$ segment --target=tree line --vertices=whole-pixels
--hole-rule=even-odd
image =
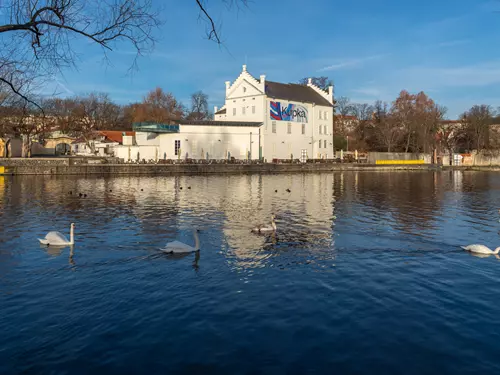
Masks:
[[[160,88],[156,88],[148,93],[142,101],[126,105],[120,105],[112,101],[107,93],[94,93],[66,98],[37,98],[33,103],[11,93],[0,93],[0,137],[5,144],[9,144],[11,138],[23,138],[23,154],[30,157],[31,142],[35,140],[43,143],[45,138],[51,133],[56,130],[75,137],[81,137],[92,148],[92,141],[99,130],[132,130],[132,123],[139,122],[152,121],[162,123],[170,123],[176,120],[207,120],[212,116],[208,108],[208,95],[199,90],[191,95],[191,104],[188,108],[180,102],[173,94]]]
[[[500,136],[491,125],[500,124],[500,112],[494,110],[490,105],[475,105],[460,115],[458,120],[445,120],[447,109],[437,103],[424,92],[413,94],[404,89],[392,103],[378,100],[372,104],[351,102],[347,97],[336,98],[334,122],[334,145],[336,149],[346,149],[349,141],[349,149],[355,149],[369,151],[398,152],[430,153],[436,150],[440,152],[466,152],[491,148],[498,148],[500,144]]]

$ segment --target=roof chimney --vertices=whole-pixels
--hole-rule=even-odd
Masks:
[[[308,78],[308,85],[312,85],[312,78]]]
[[[226,92],[229,91],[231,82],[229,81],[225,81],[226,88]]]
[[[217,113],[218,109],[218,107],[216,106],[214,106],[214,114]]]
[[[246,72],[247,70],[247,66],[245,63],[242,68],[243,72]]]
[[[266,76],[267,75],[260,75],[260,82],[261,84],[265,82]]]

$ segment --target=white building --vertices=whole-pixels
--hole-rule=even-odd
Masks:
[[[232,121],[182,121],[182,123],[173,125],[151,124],[135,124],[137,150],[132,150],[132,157],[124,160],[135,159],[135,152],[143,153],[146,147],[154,146],[158,148],[156,160],[161,159],[228,159],[233,157],[237,159],[258,159],[260,134],[262,123],[256,122]],[[120,153],[117,157],[123,157]]]
[[[306,86],[295,84],[285,84],[269,81],[262,74],[258,80],[247,72],[245,64],[243,70],[233,83],[227,81],[225,104],[220,110],[215,108],[214,121],[181,121],[173,125],[149,123],[133,124],[136,135],[135,144],[125,145],[115,148],[115,155],[126,160],[131,160],[154,159],[228,159],[233,157],[237,159],[264,159],[268,161],[275,159],[293,159],[333,158],[332,132],[333,104],[333,86],[327,92],[309,82]],[[141,157],[146,152],[149,157]]]
[[[266,80],[266,75],[261,75],[258,80],[248,73],[244,64],[242,71],[237,79],[233,83],[226,81],[226,96],[225,103],[220,109],[216,108],[214,118],[219,121],[250,121],[261,122],[263,125],[260,137],[263,157],[268,160],[277,159],[300,158],[323,158],[332,157],[333,153],[332,137],[333,99],[333,86],[327,92],[312,84],[310,79],[307,86],[295,84],[284,84]]]
[[[95,135],[93,135],[92,139],[88,141],[82,137],[82,138],[77,139],[71,143],[71,152],[73,155],[86,156],[108,156],[113,154],[114,148],[122,144],[123,140],[126,136],[130,137],[134,135],[134,132],[126,131],[127,132],[119,131],[97,131]]]

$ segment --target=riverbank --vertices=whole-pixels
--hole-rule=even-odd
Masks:
[[[236,174],[259,173],[269,174],[286,173],[304,173],[346,171],[418,171],[455,170],[500,171],[500,166],[439,166],[428,164],[419,165],[389,164],[381,165],[353,163],[321,163],[287,164],[264,163],[260,164],[117,164],[101,164],[99,159],[86,163],[82,163],[75,159],[67,158],[41,158],[39,159],[6,159],[0,160],[0,174],[13,175],[91,175],[95,174],[104,175],[167,175],[190,174]]]

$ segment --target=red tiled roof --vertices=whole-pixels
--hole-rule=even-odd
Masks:
[[[124,143],[123,142],[123,135],[130,136],[134,136],[136,132],[132,131],[99,131],[99,134],[103,136],[108,140],[112,142],[116,142],[120,144]]]

